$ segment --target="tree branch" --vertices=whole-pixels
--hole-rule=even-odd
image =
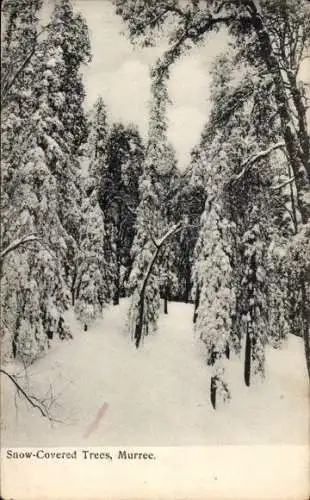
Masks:
[[[138,305],[138,310],[139,312],[135,328],[135,333],[134,335],[136,348],[138,348],[142,337],[143,329],[144,307],[144,301],[145,293],[149,278],[151,276],[152,270],[155,264],[160,251],[162,247],[168,238],[177,232],[181,227],[181,221],[170,228],[162,237],[157,243],[156,250],[153,255],[150,261],[145,274],[139,294]]]
[[[17,381],[16,378],[5,370],[1,368],[0,373],[2,373],[9,378],[12,383],[14,384],[17,389],[19,393],[21,393],[26,400],[33,408],[38,409],[42,416],[48,418],[48,420],[55,422],[61,423],[61,421],[53,418],[45,407],[39,400],[39,399],[35,397],[28,394],[21,386]]]
[[[40,239],[35,234],[31,234],[15,240],[4,249],[0,254],[0,262],[3,260],[6,255],[20,246],[24,244],[25,244],[36,241],[40,241]]]
[[[47,30],[48,26],[47,24],[39,33],[38,33],[33,46],[29,53],[25,58],[23,62],[19,68],[17,68],[16,72],[8,83],[4,85],[1,91],[1,106],[3,109],[6,99],[6,98],[10,90],[19,76],[26,67],[31,60],[34,55],[37,48],[38,40],[39,36],[44,32]]]
[[[159,14],[148,22],[142,24],[143,28],[145,28],[149,26],[156,25],[157,22],[163,20],[165,16],[170,14],[171,13],[177,14],[179,16],[185,19],[186,15],[180,8],[179,8],[175,6],[167,6],[164,11]]]
[[[149,227],[147,227],[147,230],[150,238],[155,247],[158,248],[158,246],[159,246],[157,241],[156,240],[153,236],[151,231]]]
[[[267,149],[256,154],[249,158],[244,162],[241,164],[242,171],[231,178],[235,181],[241,179],[251,166],[261,159],[266,157],[267,156],[273,151],[277,149],[284,148],[285,146],[284,140],[279,142],[271,146]]]
[[[186,41],[191,41],[197,43],[200,38],[207,32],[211,30],[214,26],[221,24],[227,24],[232,21],[236,20],[236,15],[229,15],[225,16],[219,16],[215,17],[209,16],[204,24],[196,25],[190,24],[188,17],[186,19],[183,27],[184,31],[183,35],[177,40],[175,44],[164,53],[161,59],[158,64],[157,69],[158,73],[162,75],[166,72],[170,66],[181,53],[182,48]]]
[[[273,190],[277,190],[282,188],[294,182],[295,181],[295,177],[294,176],[280,184],[277,185],[271,188]]]

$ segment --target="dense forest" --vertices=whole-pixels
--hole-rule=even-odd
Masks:
[[[113,1],[116,14],[122,18],[131,42],[146,46],[155,45],[160,35],[167,38],[169,47],[151,68],[151,97],[147,140],[142,138],[137,126],[111,121],[104,94],[98,98],[92,110],[86,111],[82,71],[93,55],[86,21],[69,0],[57,0],[48,22],[42,23],[43,0],[3,0],[1,108],[2,122],[1,327],[2,372],[6,374],[5,364],[14,358],[27,367],[43,357],[56,340],[75,342],[65,313],[72,308],[86,333],[110,304],[118,308],[121,298],[130,298],[126,330],[139,350],[146,336],[155,335],[161,306],[168,316],[171,302],[193,303],[193,323],[197,337],[205,346],[206,363],[213,370],[206,393],[213,407],[232,396],[225,367],[233,355],[244,349],[244,382],[247,387],[265,374],[265,349],[268,344],[277,350],[290,333],[302,337],[309,374],[310,371],[310,144],[307,117],[309,90],[299,77],[300,68],[309,54],[310,40],[309,2],[292,0],[208,0]],[[168,84],[171,66],[193,47],[200,44],[208,33],[225,29],[230,37],[227,50],[213,61],[210,93],[211,111],[185,170],[179,169],[175,150],[168,140]]]

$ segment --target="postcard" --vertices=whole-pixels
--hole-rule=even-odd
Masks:
[[[308,1],[132,0],[2,0],[1,165],[2,186],[1,207],[1,495],[4,500],[182,500],[305,500],[309,495],[310,246],[309,89],[310,6]]]

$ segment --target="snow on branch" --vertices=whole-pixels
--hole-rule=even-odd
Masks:
[[[146,286],[153,267],[157,258],[159,251],[167,239],[172,235],[182,228],[181,221],[173,226],[164,234],[160,240],[156,241],[156,251],[153,256],[150,262],[144,278],[141,290],[143,293]]]
[[[13,375],[9,373],[5,370],[1,368],[0,373],[4,374],[15,386],[19,394],[21,394],[32,407],[36,409],[41,413],[42,417],[46,417],[49,421],[61,423],[61,421],[54,418],[50,415],[48,407],[38,398],[30,394],[21,386]]]
[[[170,228],[158,242],[158,246],[161,247],[166,240],[172,235],[182,228],[182,226],[181,221]]]
[[[183,10],[175,5],[167,5],[164,10],[157,15],[157,16],[153,17],[147,22],[145,22],[141,23],[141,27],[145,30],[148,26],[155,27],[159,22],[164,21],[164,20],[167,16],[168,15],[172,13],[177,15],[181,18],[186,18],[186,13],[182,11]]]
[[[29,52],[25,57],[21,65],[17,68],[9,81],[5,81],[2,85],[1,90],[1,108],[3,109],[5,105],[8,94],[18,78],[26,68],[35,54],[38,46],[39,38],[43,32],[44,34],[50,25],[46,25],[37,35],[33,45]]]
[[[285,147],[285,141],[281,141],[271,146],[267,149],[260,152],[248,158],[242,163],[241,167],[242,169],[240,173],[232,177],[233,180],[237,180],[241,179],[251,166],[257,162],[258,161],[267,156],[273,151]]]
[[[9,253],[23,245],[26,244],[33,242],[38,242],[44,246],[43,242],[41,240],[37,235],[33,234],[29,234],[17,239],[16,239],[3,250],[1,251],[0,256],[0,262],[2,262],[5,256]]]
[[[295,177],[294,176],[280,184],[277,185],[271,188],[273,190],[278,190],[294,182],[295,181]]]
[[[164,52],[164,54],[157,60],[157,73],[160,78],[166,77],[167,79],[170,67],[182,53],[182,51],[190,47],[185,45],[188,43],[191,44],[191,42],[197,43],[207,33],[211,31],[215,26],[226,25],[237,19],[235,15],[212,16],[210,15],[206,16],[205,22],[201,23],[202,22],[195,23],[185,13],[184,18],[184,23],[179,26],[181,34],[180,38],[176,32],[176,42]],[[177,14],[181,15],[181,11]]]
[[[162,237],[160,240],[156,241],[156,250],[153,255],[148,265],[142,284],[141,289],[139,293],[138,304],[138,316],[135,328],[135,333],[134,335],[136,348],[139,347],[142,336],[143,324],[144,310],[144,306],[145,294],[148,282],[157,259],[159,254],[162,247],[169,237],[173,235],[180,230],[183,229],[182,223],[180,222],[171,227]]]
[[[154,238],[151,230],[150,227],[147,226],[146,229],[151,240],[155,247],[158,248],[158,241]]]

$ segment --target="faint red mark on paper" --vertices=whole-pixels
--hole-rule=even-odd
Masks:
[[[85,438],[89,437],[92,432],[98,427],[99,423],[105,414],[108,408],[108,403],[105,402],[99,409],[97,414],[94,420],[89,426],[83,436]]]

